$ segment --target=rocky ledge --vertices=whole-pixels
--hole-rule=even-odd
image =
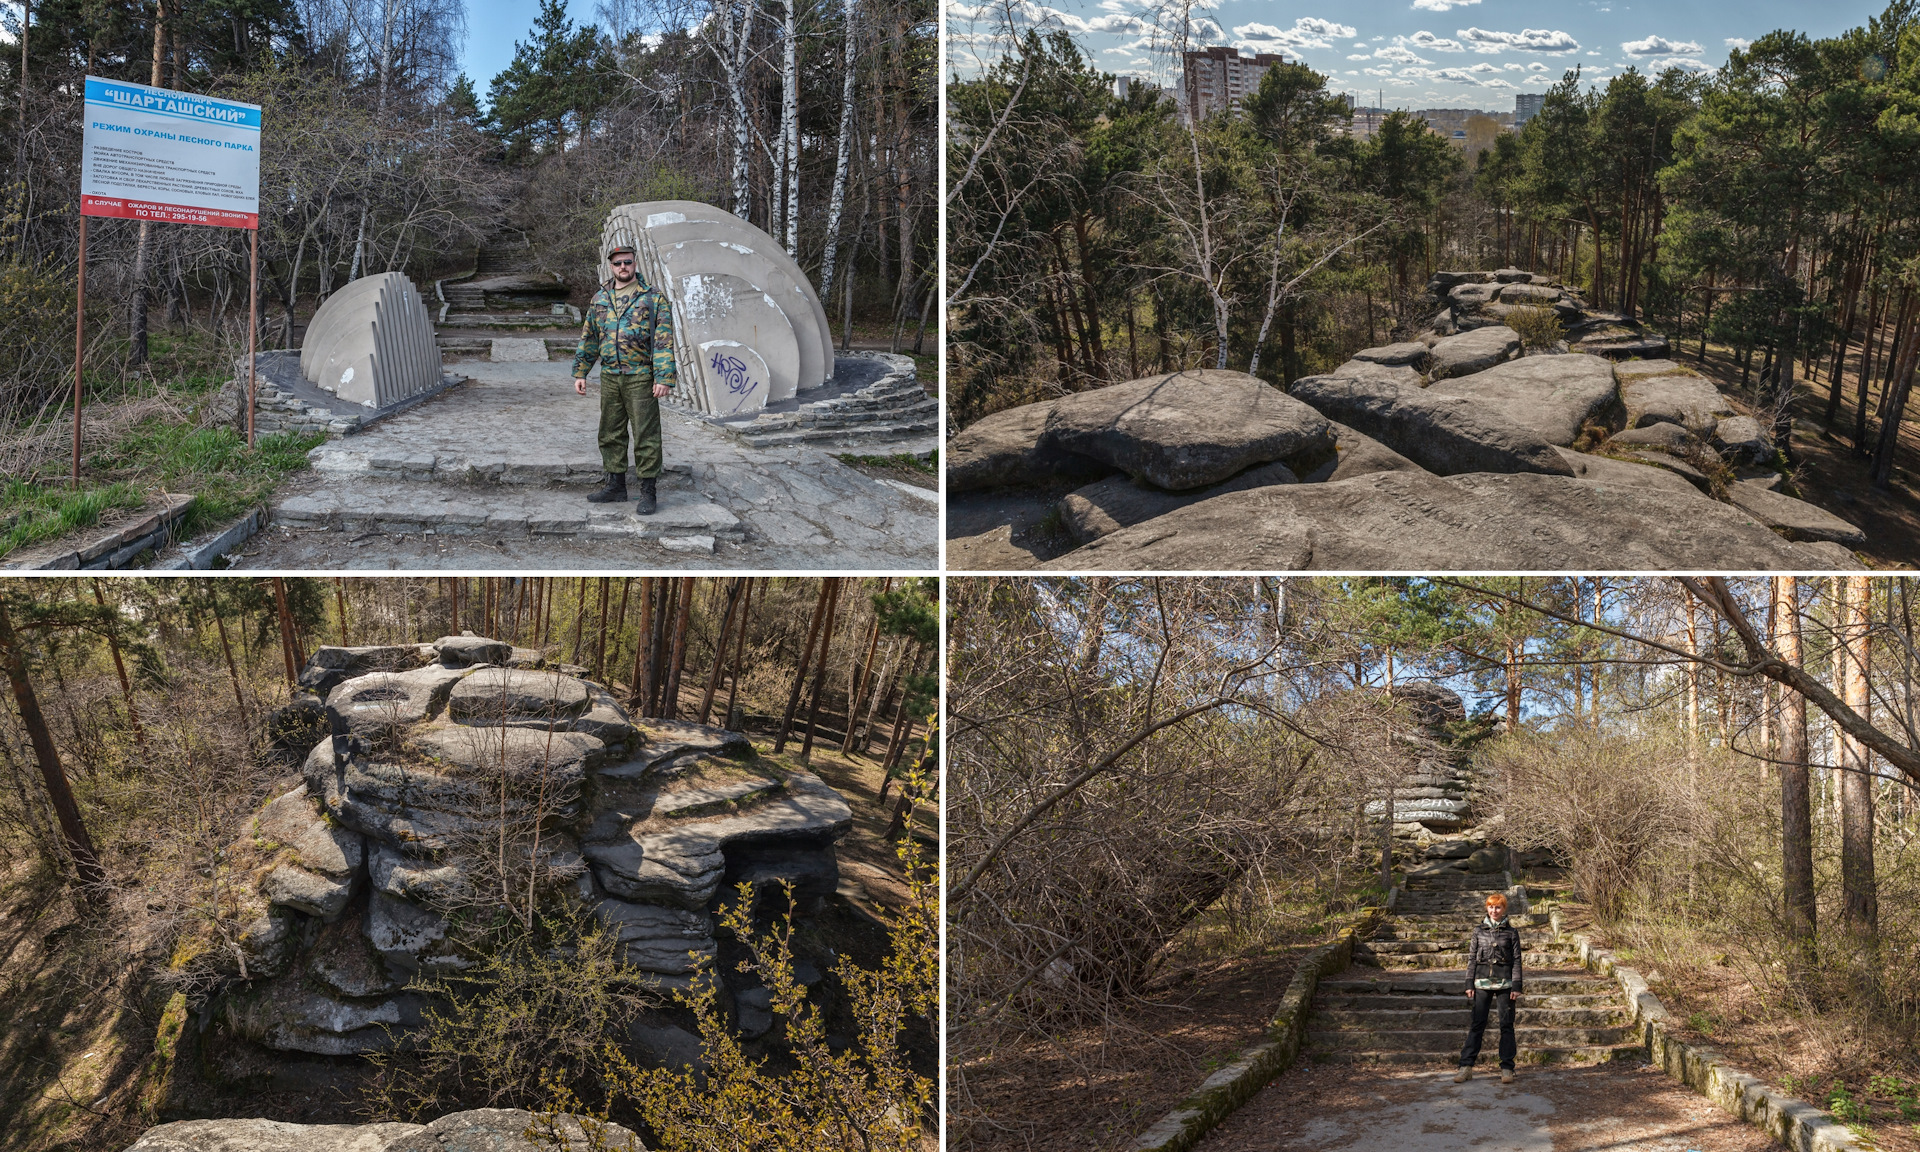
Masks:
[[[477,958],[453,923],[462,910],[484,907],[474,871],[489,866],[503,824],[538,838],[526,850],[544,900],[574,903],[618,929],[623,958],[638,985],[682,990],[715,964],[714,907],[738,881],[790,881],[802,896],[831,896],[839,882],[834,845],[851,827],[849,804],[815,776],[759,759],[745,736],[718,728],[633,718],[603,686],[504,642],[464,634],[421,645],[318,649],[299,678],[307,693],[273,717],[276,743],[304,759],[301,783],[265,804],[227,855],[240,871],[244,930],[232,949],[216,951],[230,981],[217,1014],[249,1022],[248,1037],[270,1050],[340,1057],[388,1048],[419,1022],[424,1001],[406,986],[415,973],[459,971]],[[750,1037],[766,1032],[772,1021],[754,1008],[765,994],[748,976],[718,971],[723,1003]],[[699,1046],[684,1029],[637,1030],[660,1058],[681,1062]]]
[[[947,480],[954,522],[991,520],[1003,508],[1048,502],[1057,540],[1033,561],[1057,569],[1713,569],[1859,568],[1850,550],[1867,542],[1857,527],[1793,495],[1769,431],[1696,373],[1669,358],[1666,340],[1625,317],[1588,311],[1575,292],[1541,275],[1505,270],[1438,273],[1428,287],[1438,311],[1431,327],[1412,340],[1362,350],[1331,373],[1297,380],[1285,392],[1242,372],[1193,370],[1131,381],[991,414],[950,438]],[[1568,339],[1528,353],[1507,321],[1519,308],[1553,309]]]

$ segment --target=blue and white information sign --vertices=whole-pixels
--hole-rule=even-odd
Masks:
[[[260,106],[87,76],[85,92],[81,201],[83,215],[244,228],[257,228],[261,115]]]

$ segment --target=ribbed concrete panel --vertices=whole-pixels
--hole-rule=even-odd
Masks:
[[[413,283],[402,273],[390,272],[361,278],[331,295],[313,318],[302,345],[301,370],[306,379],[350,402],[382,409],[437,386],[442,375],[430,314]]]
[[[832,336],[817,294],[803,272],[771,236],[744,220],[712,205],[691,201],[660,201],[621,205],[610,213],[603,232],[602,253],[618,244],[633,244],[642,276],[666,293],[676,312],[676,358],[683,380],[700,386],[686,389],[681,399],[703,412],[733,415],[755,412],[767,402],[791,398],[796,391],[818,387],[834,373]],[[766,395],[743,389],[739,364],[763,363],[767,378]],[[721,355],[718,369],[701,346],[735,342],[753,350],[754,358]]]

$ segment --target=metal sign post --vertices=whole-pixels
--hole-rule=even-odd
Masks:
[[[258,203],[261,106],[90,76],[85,84],[81,201],[79,292],[76,331],[72,481],[78,487],[81,433],[86,217],[95,216],[249,229],[252,234],[250,264],[248,358],[248,444],[253,444],[255,327],[257,322]]]

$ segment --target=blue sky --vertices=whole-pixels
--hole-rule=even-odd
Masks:
[[[1540,92],[1578,63],[1584,79],[1604,81],[1631,66],[1657,72],[1671,63],[1700,72],[1724,65],[1730,45],[1747,42],[1775,28],[1794,28],[1816,38],[1837,34],[1884,10],[1884,3],[1809,3],[1780,0],[1625,2],[1621,0],[1334,0],[1282,3],[1265,0],[1194,0],[1194,46],[1233,44],[1247,52],[1278,51],[1328,75],[1335,90],[1356,92],[1365,106],[1383,95],[1387,107],[1470,107],[1510,112],[1517,92]],[[1155,52],[1154,24],[1179,9],[1177,0],[1017,0],[1023,19],[1065,26],[1104,71],[1165,80],[1165,50]],[[949,66],[957,74],[972,73],[986,44],[968,34],[988,32],[996,0],[948,0]]]
[[[507,67],[513,58],[515,42],[530,39],[540,0],[466,0],[468,35],[462,58],[462,68],[472,81],[484,104],[488,85],[494,76]],[[568,11],[576,26],[597,21],[595,0],[569,0]]]

